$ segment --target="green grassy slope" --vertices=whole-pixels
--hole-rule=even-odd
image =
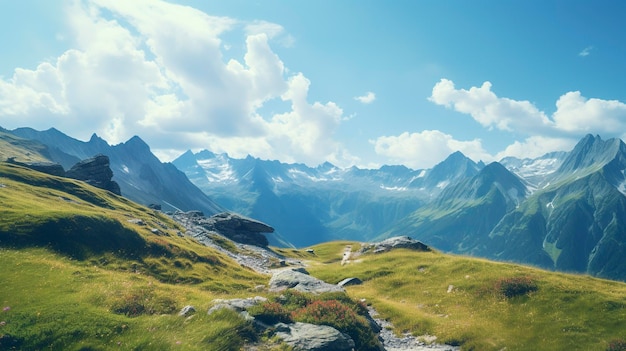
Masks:
[[[37,142],[20,138],[4,131],[0,127],[0,160],[3,161],[10,157],[14,157],[16,161],[25,162],[49,162],[47,148],[43,145]]]
[[[358,257],[350,263],[342,266],[340,260],[346,245],[351,244],[354,250],[358,250],[358,243],[336,242],[313,247],[315,254],[304,257],[311,260],[310,274],[335,284],[346,277],[358,277],[364,281],[364,285],[347,287],[352,298],[364,298],[395,325],[397,332],[410,332],[416,335],[437,335],[437,341],[461,345],[463,350],[606,350],[610,342],[626,338],[626,284],[584,276],[550,272],[528,267],[433,252],[416,252],[400,250],[382,254],[368,254]],[[295,255],[292,251],[284,250],[285,255]]]
[[[206,311],[213,299],[252,295],[253,287],[267,282],[267,278],[241,266],[224,255],[189,238],[178,236],[179,228],[169,218],[110,193],[73,180],[50,176],[10,164],[0,162],[0,292],[0,349],[102,350],[116,348],[122,349],[167,350],[174,348],[185,350],[238,350],[245,338],[255,338],[248,325],[237,314],[225,312],[207,317]],[[188,303],[199,310],[193,318],[186,319],[175,314]]]

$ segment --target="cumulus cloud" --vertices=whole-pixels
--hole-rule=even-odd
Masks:
[[[542,156],[549,152],[556,151],[567,151],[572,149],[578,141],[578,139],[572,138],[549,137],[543,136],[531,136],[522,141],[516,141],[497,154],[494,159],[500,160],[505,157],[510,156],[516,157],[521,159],[528,158],[534,158]]]
[[[551,128],[552,123],[545,114],[528,101],[519,101],[506,98],[501,98],[491,91],[492,84],[488,81],[483,83],[481,87],[473,87],[468,90],[462,89],[456,89],[452,81],[442,78],[433,88],[430,101],[472,116],[478,122],[485,127],[508,131],[529,132],[534,132]]]
[[[616,100],[605,100],[594,98],[588,99],[582,96],[579,91],[565,93],[556,102],[557,109],[553,116],[557,129],[567,132],[574,133],[600,133],[606,135],[613,135],[618,131],[622,131],[626,129],[626,104]]]
[[[356,100],[364,104],[369,104],[375,101],[376,99],[376,94],[372,92],[367,92],[366,94],[362,96],[358,96],[354,98]]]
[[[557,98],[555,111],[550,117],[528,101],[520,101],[498,96],[491,90],[491,82],[485,82],[479,87],[472,87],[468,90],[455,88],[453,81],[443,79],[434,86],[429,100],[436,104],[444,106],[469,115],[485,128],[506,131],[511,131],[528,137],[523,141],[516,141],[499,153],[499,157],[507,156],[528,157],[538,156],[553,151],[568,150],[586,133],[601,134],[606,137],[622,137],[626,126],[626,104],[617,100],[589,99],[585,97],[578,91],[568,92]]]
[[[425,130],[425,131],[414,133],[405,132],[397,136],[382,136],[370,141],[374,146],[376,153],[384,156],[415,169],[430,168],[443,160],[453,152],[460,151],[470,158],[477,161],[482,160],[487,162],[493,160],[492,156],[483,149],[481,139],[475,139],[467,141],[456,140],[450,135],[437,130]]]
[[[272,50],[269,43],[270,38],[285,35],[282,26],[260,21],[245,23],[231,18],[211,16],[190,7],[150,0],[122,1],[107,0],[76,1],[67,8],[68,22],[71,28],[73,47],[54,60],[41,64],[33,70],[18,68],[10,79],[0,79],[0,122],[6,127],[30,126],[41,129],[53,126],[83,140],[95,131],[112,143],[122,142],[135,134],[142,136],[162,155],[169,154],[178,148],[222,148],[225,152],[316,164],[328,160],[335,160],[340,164],[351,157],[333,137],[336,129],[344,118],[342,109],[333,102],[308,102],[309,81],[302,73],[289,74],[283,62]],[[225,45],[222,34],[241,29],[246,36],[243,59],[224,60],[222,51]],[[291,106],[291,110],[282,114],[260,115],[263,104],[280,98]]]

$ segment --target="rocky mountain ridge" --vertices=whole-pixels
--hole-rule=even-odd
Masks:
[[[94,133],[89,141],[85,142],[72,138],[53,128],[41,132],[30,128],[19,128],[8,132],[20,138],[37,141],[46,146],[49,151],[49,159],[68,169],[81,160],[100,154],[108,156],[113,174],[112,180],[119,184],[121,192],[130,199],[142,204],[157,204],[168,210],[200,210],[207,214],[216,214],[224,211],[224,208],[216,203],[188,180],[186,176],[170,163],[163,163],[150,151],[150,147],[142,140],[136,136],[123,143],[112,146]]]

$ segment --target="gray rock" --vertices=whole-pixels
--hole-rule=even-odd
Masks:
[[[286,270],[282,270],[274,273],[269,282],[269,291],[277,292],[288,289],[292,289],[303,292],[310,293],[339,292],[346,292],[343,288],[339,286],[327,283],[319,279],[297,271],[288,269]]]
[[[284,324],[280,323],[276,325],[276,336],[282,339],[284,342],[293,347],[294,350],[301,351],[350,351],[354,349],[355,345],[353,340],[348,336],[329,326],[304,323]]]
[[[93,157],[83,160],[74,165],[71,169],[66,172],[66,177],[84,181],[93,186],[110,191],[118,195],[122,195],[118,182],[112,181],[113,173],[110,167],[110,161],[108,156],[100,154]]]
[[[195,313],[196,311],[195,307],[190,305],[186,305],[188,306],[183,307],[179,313],[178,315],[181,316],[186,317]]]
[[[352,278],[348,278],[344,279],[338,283],[336,284],[341,287],[352,285],[360,285],[363,283],[361,279],[354,277],[350,277]]]
[[[208,218],[203,216],[202,212],[198,211],[191,211],[187,212],[178,212],[173,215],[174,219],[182,223],[192,224],[201,227],[208,232],[216,232],[235,242],[263,247],[267,247],[269,243],[267,239],[262,233],[270,233],[274,232],[274,228],[262,222],[233,213],[226,212],[217,214]]]
[[[29,168],[47,174],[56,176],[65,177],[65,171],[61,165],[56,163],[50,162],[24,162],[16,161],[14,157],[8,157],[7,162]]]
[[[432,251],[428,246],[417,240],[411,238],[407,236],[398,236],[396,237],[392,237],[377,243],[363,245],[359,252],[362,253],[370,251],[376,253],[386,252],[395,249],[404,248],[419,251]]]
[[[242,299],[233,299],[227,300],[221,299],[217,299],[213,301],[214,305],[207,311],[209,315],[221,309],[226,308],[240,313],[244,312],[249,308],[256,305],[267,301],[265,297],[255,296],[257,297]]]

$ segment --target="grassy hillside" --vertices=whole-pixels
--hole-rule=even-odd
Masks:
[[[178,236],[179,227],[168,218],[122,198],[73,180],[50,176],[10,164],[0,163],[0,283],[0,349],[101,350],[115,348],[123,349],[164,350],[175,348],[182,350],[238,350],[246,337],[255,338],[249,327],[237,314],[225,312],[207,316],[206,311],[214,298],[250,296],[255,286],[266,283],[267,278],[240,266],[224,255],[189,238]],[[192,319],[176,316],[182,307],[191,304],[199,311]]]
[[[349,296],[365,299],[394,324],[397,332],[409,332],[415,335],[437,335],[437,341],[461,345],[463,350],[604,350],[626,339],[626,284],[584,276],[550,272],[528,267],[444,254],[436,252],[416,252],[400,250],[382,254],[368,254],[358,257],[343,267],[340,262],[346,245],[351,244],[354,250],[358,250],[358,243],[336,242],[313,247],[316,255],[305,255],[311,262],[310,273],[333,284],[347,277],[358,277],[364,281],[364,285],[348,287]],[[285,249],[287,255],[303,255]]]
[[[181,228],[159,213],[78,181],[50,176],[10,164],[0,163],[0,349],[105,350],[239,350],[244,343],[259,338],[247,322],[233,312],[224,311],[208,316],[206,311],[214,298],[250,297],[259,294],[254,287],[267,283],[268,278],[243,267],[222,254],[178,233]],[[394,324],[397,332],[437,335],[437,341],[460,345],[466,350],[603,350],[626,339],[626,284],[583,276],[554,273],[521,266],[431,252],[393,251],[389,253],[360,255],[344,266],[340,263],[347,244],[356,252],[360,244],[349,242],[332,242],[314,247],[314,254],[294,249],[277,249],[280,253],[309,261],[311,274],[332,283],[354,276],[364,280],[364,285],[347,287],[351,298],[365,299]],[[194,305],[198,311],[191,319],[176,315],[184,305]]]
[[[11,134],[6,132],[0,127],[0,160],[3,161],[10,157],[14,157],[16,161],[25,162],[49,162],[47,148],[43,145],[37,142],[16,137]]]

